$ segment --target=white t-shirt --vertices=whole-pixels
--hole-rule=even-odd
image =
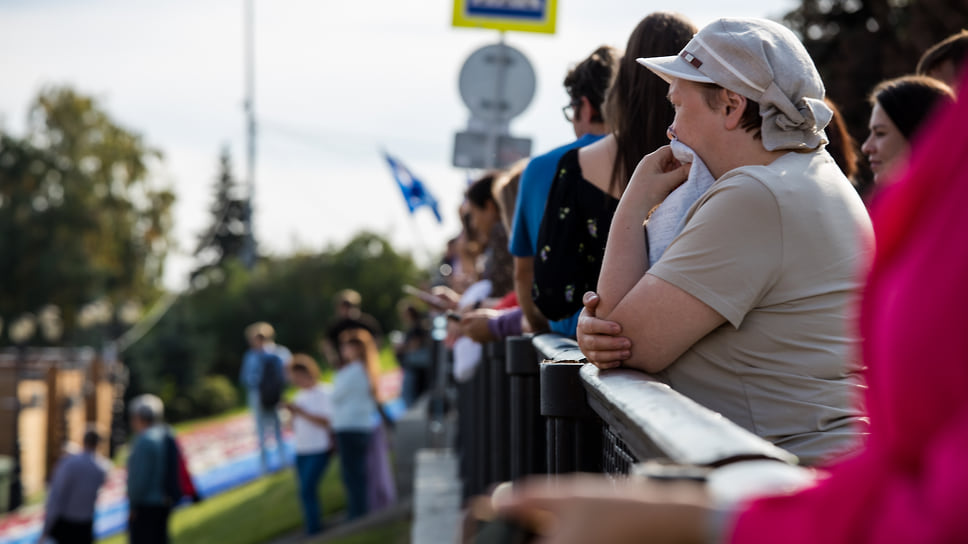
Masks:
[[[294,415],[292,425],[293,429],[295,450],[297,454],[311,454],[320,453],[330,450],[332,446],[329,433],[326,428],[299,415]],[[292,402],[301,409],[315,416],[331,419],[332,411],[329,394],[322,384],[317,384],[309,389],[299,389]]]

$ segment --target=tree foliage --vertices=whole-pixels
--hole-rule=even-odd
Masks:
[[[870,107],[867,102],[867,96],[876,84],[883,80],[912,73],[922,53],[934,44],[968,26],[968,3],[961,0],[802,0],[799,7],[784,17],[784,22],[800,35],[823,77],[828,96],[840,107],[852,136],[860,141],[866,138]]]
[[[158,295],[164,260],[169,247],[170,212],[174,197],[172,191],[156,187],[151,175],[153,164],[160,159],[160,153],[146,144],[140,135],[117,124],[95,99],[63,86],[43,90],[30,108],[27,134],[23,139],[0,133],[0,256],[0,315],[9,320],[53,303],[60,309],[67,341],[77,338],[80,308],[98,299],[113,308],[147,304]]]
[[[418,283],[426,276],[414,263],[409,255],[397,253],[386,239],[376,234],[363,232],[343,246],[318,253],[262,259],[252,271],[246,270],[238,260],[229,260],[221,267],[212,267],[196,277],[193,290],[183,295],[152,331],[125,353],[125,360],[131,371],[130,395],[149,392],[170,394],[184,416],[199,416],[205,411],[196,389],[208,377],[219,375],[237,382],[242,356],[247,346],[242,332],[248,324],[261,320],[270,322],[276,329],[278,341],[295,351],[320,356],[320,344],[328,325],[334,318],[333,298],[340,289],[351,288],[361,292],[364,310],[374,316],[386,331],[400,326],[396,306],[405,284]]]
[[[246,201],[240,196],[240,189],[232,170],[230,153],[226,146],[219,157],[219,172],[216,178],[212,205],[210,206],[211,224],[199,237],[199,244],[195,252],[196,257],[203,263],[192,274],[193,278],[212,267],[223,267],[229,259],[242,259],[246,241]]]

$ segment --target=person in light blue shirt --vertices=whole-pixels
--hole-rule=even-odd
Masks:
[[[285,375],[283,369],[292,357],[290,351],[283,346],[274,343],[275,331],[269,323],[258,322],[247,327],[245,333],[251,348],[244,353],[240,377],[240,381],[246,392],[248,406],[254,418],[259,445],[262,470],[266,472],[269,466],[266,438],[267,427],[271,428],[275,436],[277,453],[280,465],[285,464],[281,427],[279,416],[276,408],[265,408],[262,404],[260,393],[260,383],[262,379],[264,366],[268,364],[275,364],[280,375]]]
[[[101,438],[96,429],[88,429],[83,438],[83,452],[68,455],[58,462],[49,486],[46,504],[43,535],[39,541],[46,542],[48,537],[60,544],[89,544],[93,542],[93,521],[98,490],[103,485],[111,463],[99,455],[96,450]]]
[[[536,253],[538,233],[544,213],[546,201],[555,175],[558,162],[567,151],[593,143],[607,133],[607,127],[602,113],[604,99],[610,82],[617,69],[620,55],[614,48],[602,46],[568,72],[563,83],[570,99],[569,104],[563,109],[566,120],[572,124],[576,140],[532,159],[522,174],[515,209],[509,247],[514,263],[514,283],[518,301],[531,330],[539,332],[547,329],[568,336],[575,336],[578,314],[561,321],[549,321],[542,316],[532,300],[532,286],[534,273],[533,258]]]
[[[376,380],[378,360],[378,353],[372,336],[364,329],[347,329],[339,335],[340,365],[333,377],[332,395],[333,407],[331,421],[339,451],[341,474],[347,497],[347,519],[352,520],[367,514],[370,510],[369,486],[376,475],[367,471],[367,459],[373,435],[373,416],[378,410]]]

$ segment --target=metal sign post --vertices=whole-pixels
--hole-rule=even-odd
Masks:
[[[534,96],[536,84],[535,72],[527,58],[518,50],[505,44],[503,32],[499,43],[483,47],[473,52],[462,67],[459,78],[459,87],[461,96],[471,113],[467,131],[456,134],[453,161],[454,166],[465,168],[503,168],[522,158],[530,155],[530,139],[510,137],[509,122],[527,108]]]
[[[467,60],[461,70],[459,80],[461,97],[471,112],[468,129],[455,135],[453,165],[462,168],[503,168],[520,159],[530,156],[531,139],[511,137],[508,127],[510,120],[524,111],[533,99],[535,88],[535,73],[530,63],[523,53],[505,43],[504,31],[521,31],[555,34],[557,0],[454,0],[453,26],[501,30],[499,43],[478,49]]]

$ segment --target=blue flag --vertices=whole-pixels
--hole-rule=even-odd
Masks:
[[[437,201],[424,186],[422,182],[417,178],[400,162],[388,154],[384,152],[384,156],[390,167],[392,173],[402,192],[405,201],[411,214],[418,208],[422,206],[426,206],[430,207],[439,223],[442,223],[442,218],[438,209]]]

